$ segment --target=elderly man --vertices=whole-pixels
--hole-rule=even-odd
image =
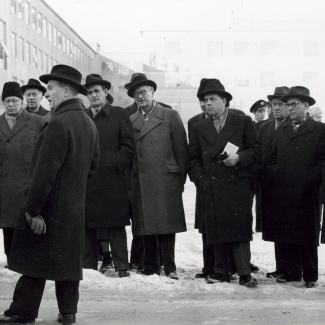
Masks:
[[[303,270],[303,278],[307,288],[317,287],[318,273],[318,260],[317,247],[319,243],[320,221],[320,195],[319,190],[321,182],[321,167],[325,159],[325,125],[314,121],[311,117],[307,117],[308,108],[315,104],[315,100],[311,97],[308,89],[301,86],[290,87],[289,93],[281,98],[288,108],[291,120],[285,121],[278,127],[268,166],[269,194],[277,204],[268,204],[269,212],[272,217],[272,223],[268,223],[267,233],[264,234],[264,240],[285,244],[286,248],[286,261],[290,268],[285,270],[283,276],[277,278],[277,282],[301,281],[301,265]]]
[[[202,200],[201,201],[207,239],[207,244],[212,245],[215,258],[214,276],[208,276],[207,280],[230,281],[230,262],[229,255],[233,256],[235,262],[240,284],[250,287],[257,286],[257,281],[251,276],[250,255],[250,242],[252,238],[252,184],[260,150],[257,135],[250,117],[232,113],[227,108],[232,97],[230,93],[226,92],[224,86],[216,79],[207,79],[198,97],[205,102],[209,118],[194,125],[191,133],[189,149],[190,157],[189,171],[190,179],[200,188]]]
[[[268,161],[270,157],[272,147],[277,129],[281,123],[283,123],[289,114],[289,110],[282,101],[281,97],[289,93],[289,88],[285,86],[281,87],[276,87],[273,95],[269,95],[267,96],[271,103],[273,110],[274,119],[265,123],[260,127],[259,134],[259,139],[262,151],[262,163],[259,175],[259,183],[261,191],[261,206],[263,237],[268,235],[269,223],[273,224],[273,215],[269,213],[268,206],[278,204],[270,194],[269,192],[266,173]],[[285,244],[275,242],[274,247],[276,266],[276,271],[267,273],[267,277],[276,278],[283,275],[285,267],[285,261],[286,257],[282,255],[285,249]]]
[[[315,107],[311,107],[308,109],[308,113],[315,121],[322,122],[322,109],[321,111],[320,107],[316,106]]]
[[[92,268],[97,270],[98,255],[97,236],[101,243],[103,251],[103,265],[101,272],[105,273],[109,263],[109,251],[108,242],[110,242],[112,253],[112,257],[115,270],[119,272],[119,277],[125,277],[130,275],[128,271],[129,267],[128,261],[127,240],[125,226],[130,224],[128,205],[127,189],[125,175],[125,170],[131,166],[135,150],[133,132],[129,116],[125,110],[119,107],[112,106],[107,102],[106,98],[111,85],[109,81],[103,80],[101,76],[97,74],[92,74],[87,76],[85,86],[88,90],[87,94],[91,105],[85,112],[94,122],[98,130],[100,142],[100,157],[98,170],[94,178],[90,180],[87,186],[86,211],[86,235],[84,265],[85,268]]]
[[[23,94],[18,83],[14,82],[8,82],[4,84],[2,95],[2,100],[5,108],[5,112],[0,118],[0,173],[1,185],[0,204],[1,208],[0,215],[0,228],[3,228],[4,248],[7,259],[9,261],[13,235],[17,217],[19,205],[23,197],[24,193],[24,183],[26,179],[34,143],[43,125],[42,117],[27,113],[22,107],[23,99]]]
[[[180,117],[177,111],[166,108],[155,102],[154,96],[157,86],[155,82],[148,79],[143,75],[139,75],[131,79],[131,84],[127,92],[130,97],[134,98],[138,108],[137,112],[131,116],[131,120],[135,136],[137,156],[134,160],[131,175],[131,191],[133,211],[134,236],[143,236],[145,248],[144,269],[141,273],[145,275],[160,274],[159,239],[162,245],[164,268],[165,273],[169,278],[178,279],[175,262],[175,234],[186,231],[186,227],[182,197],[187,171],[187,147],[186,133]]]
[[[40,82],[38,80],[34,79],[31,78],[26,85],[22,86],[21,89],[24,95],[26,103],[26,108],[25,108],[29,113],[33,113],[42,116],[44,116],[49,113],[49,111],[42,107],[40,104],[44,95],[46,92],[46,88],[42,86]]]
[[[98,136],[95,125],[85,113],[77,99],[78,93],[86,95],[88,90],[80,84],[82,76],[79,71],[69,66],[63,65],[56,65],[52,69],[50,74],[40,76],[40,80],[47,84],[47,90],[50,104],[53,109],[53,117],[43,129],[36,141],[32,156],[25,190],[26,194],[21,206],[14,235],[12,250],[8,268],[22,274],[16,285],[12,302],[9,309],[0,316],[0,323],[5,324],[17,323],[22,324],[34,323],[37,316],[45,285],[46,279],[55,281],[56,295],[58,302],[59,312],[58,321],[65,325],[75,323],[79,293],[79,283],[82,278],[82,258],[84,242],[86,185],[88,179],[96,170],[99,155]]]

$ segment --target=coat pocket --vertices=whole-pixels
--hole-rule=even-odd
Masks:
[[[181,171],[179,167],[180,166],[174,165],[167,165],[168,171],[171,173],[180,173]]]

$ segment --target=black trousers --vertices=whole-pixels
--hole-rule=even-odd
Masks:
[[[145,249],[144,264],[144,270],[155,272],[159,272],[161,263],[160,253],[161,251],[160,244],[162,248],[162,253],[165,273],[168,274],[176,271],[175,258],[175,244],[176,234],[160,234],[158,235],[144,235],[143,237]]]
[[[135,264],[143,265],[144,261],[144,244],[143,237],[141,236],[134,236],[134,225],[132,220],[132,224],[131,228],[133,236],[132,242],[131,245],[130,259],[130,263]]]
[[[7,259],[7,261],[9,261],[11,249],[14,232],[14,228],[3,228],[3,233],[4,247],[4,251],[6,255]]]
[[[14,290],[13,301],[10,306],[10,309],[13,313],[22,317],[31,318],[37,318],[41,301],[43,295],[46,279],[32,277],[23,274],[18,281]],[[63,314],[73,314],[77,313],[77,308],[79,297],[79,281],[55,281],[56,296],[58,305],[59,312]]]
[[[213,248],[212,246],[207,244],[207,239],[206,234],[202,234],[203,252],[203,265],[202,272],[205,274],[209,275],[214,274],[214,255]]]
[[[287,256],[286,249],[286,244],[280,243],[274,243],[275,258],[276,264],[276,270],[280,272],[284,272],[286,268],[286,260]]]
[[[255,231],[257,232],[261,232],[262,230],[262,217],[261,200],[261,190],[259,185],[256,185],[256,189],[255,196],[256,202],[255,206],[256,218]]]

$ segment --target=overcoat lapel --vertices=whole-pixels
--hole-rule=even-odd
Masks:
[[[2,140],[5,141],[6,141],[11,132],[11,130],[5,118],[5,117],[4,113],[0,118],[0,135]]]
[[[217,139],[218,135],[218,134],[214,125],[211,117],[208,117],[205,122],[206,123],[202,123],[201,130],[202,128],[202,136],[209,142],[214,145]]]
[[[267,137],[268,136],[270,141],[273,142],[275,137],[276,130],[275,129],[275,120],[273,119],[269,126],[267,133]]]
[[[314,122],[311,117],[307,118],[305,122],[299,127],[297,131],[293,133],[292,139],[303,135],[311,131],[313,131],[314,127]]]
[[[23,110],[20,116],[17,120],[12,129],[10,134],[9,135],[7,139],[9,139],[13,137],[16,134],[22,129],[27,126],[27,122],[25,121],[29,120],[28,113],[27,113]]]

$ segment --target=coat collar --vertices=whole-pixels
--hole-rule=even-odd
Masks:
[[[71,99],[67,100],[60,104],[58,108],[54,111],[53,115],[53,119],[54,118],[59,115],[66,112],[66,111],[75,110],[83,110],[83,108],[81,104],[76,97]]]
[[[20,115],[12,129],[11,130],[5,118],[5,114],[2,115],[0,119],[0,126],[1,138],[5,141],[11,138],[27,125],[27,121],[29,120],[29,113],[24,110],[23,110]]]
[[[160,124],[161,124],[164,119],[164,110],[162,106],[157,103],[156,106],[152,112],[149,119],[145,121],[142,114],[139,110],[130,117],[133,127],[140,132],[136,137],[136,141],[140,140],[140,139],[153,129]]]
[[[113,106],[107,102],[106,103],[95,117],[95,118],[94,117],[92,111],[90,107],[85,110],[86,114],[92,118],[94,120],[96,118],[102,116],[104,114],[107,116],[105,117],[109,117],[112,111]]]
[[[284,126],[284,131],[293,138],[303,135],[308,132],[313,132],[313,131],[315,128],[316,122],[309,116],[307,116],[305,121],[299,128],[296,132],[294,132],[292,127],[290,118],[287,119],[283,122]]]
[[[275,135],[276,132],[275,127],[275,119],[273,119],[269,124],[268,130],[267,131],[267,135],[272,142],[273,142]]]

